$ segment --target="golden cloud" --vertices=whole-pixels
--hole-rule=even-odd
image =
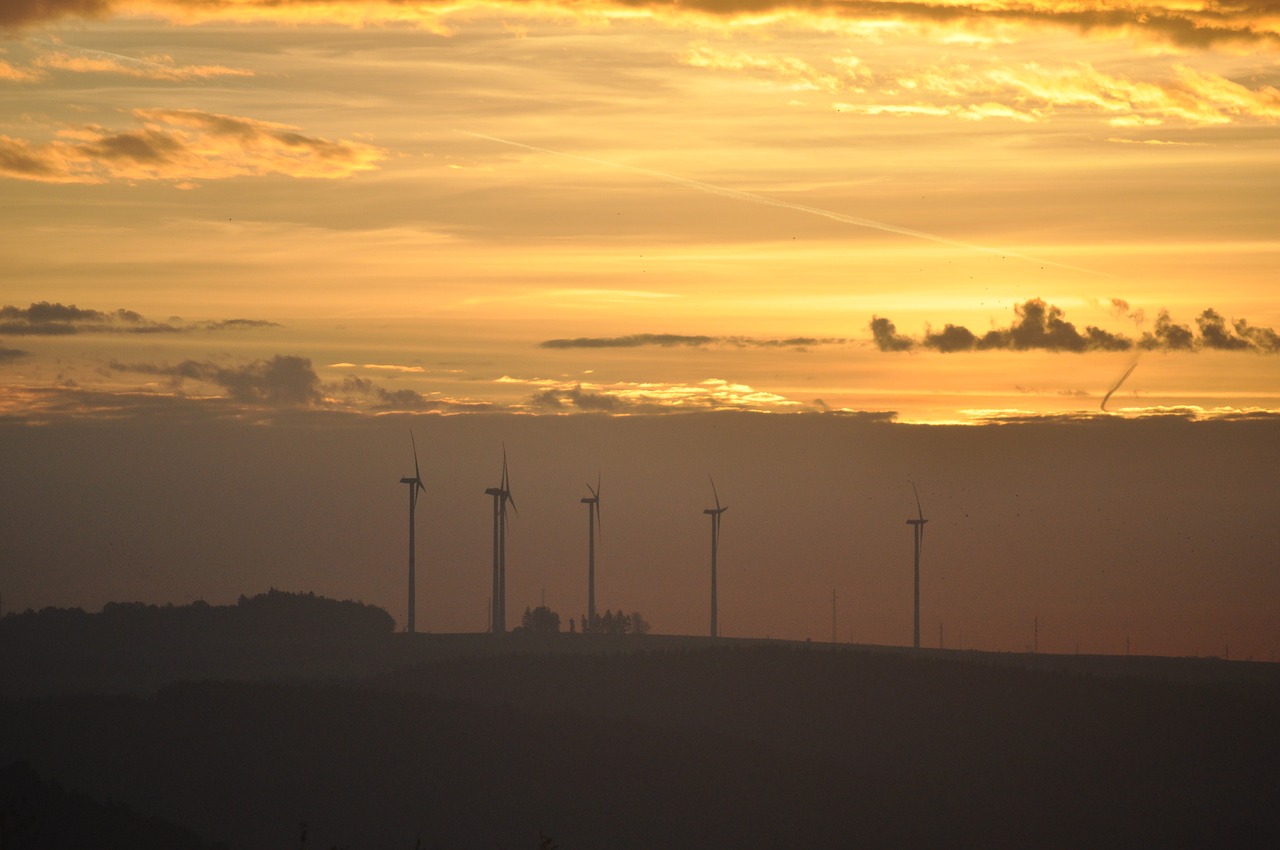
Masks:
[[[424,0],[408,3],[397,0],[8,0],[0,9],[0,28],[18,28],[67,17],[96,18],[125,13],[156,14],[182,23],[220,20],[353,25],[405,23],[446,32],[452,20],[488,10],[508,16],[609,20],[642,17],[676,25],[706,25],[762,26],[808,20],[829,29],[834,25],[896,22],[948,25],[1034,25],[1067,28],[1083,33],[1111,33],[1193,49],[1231,44],[1280,46],[1280,15],[1272,3],[1247,1],[1228,4],[1207,0],[1118,3],[1113,0],[1007,0],[922,2],[918,0],[558,0]]]
[[[17,82],[31,82],[40,79],[41,75],[38,71],[34,71],[30,69],[18,67],[0,58],[0,81]]]
[[[309,136],[290,125],[195,110],[139,109],[131,113],[140,126],[122,131],[95,125],[63,129],[54,140],[40,144],[0,135],[0,175],[43,182],[93,184],[120,181],[168,180],[173,181],[207,180],[278,174],[294,177],[337,179],[375,168],[385,154],[382,149],[364,143]]]
[[[78,51],[77,53],[57,52],[39,57],[33,64],[37,72],[49,69],[80,73],[106,73],[162,81],[181,81],[232,76],[254,76],[254,71],[213,65],[175,65],[171,57],[161,56],[138,59],[95,51]]]
[[[872,92],[865,100],[843,100],[832,105],[839,111],[871,115],[949,117],[967,120],[998,118],[1024,122],[1048,120],[1056,110],[1070,109],[1101,114],[1111,126],[1123,127],[1156,126],[1170,120],[1195,125],[1223,125],[1245,120],[1273,123],[1280,117],[1280,90],[1268,85],[1255,89],[1218,75],[1200,72],[1183,65],[1176,65],[1169,80],[1143,81],[1099,71],[1087,63],[1053,66],[1028,63],[976,69],[968,65],[934,67],[901,73],[888,80],[867,75],[861,82]],[[750,64],[740,61],[736,67],[785,67],[761,62]],[[735,68],[728,63],[706,64],[702,67]]]
[[[745,384],[712,378],[694,384],[665,382],[622,382],[606,384],[594,384],[585,382],[565,383],[534,379],[526,383],[546,387],[529,398],[528,405],[534,411],[556,413],[587,412],[623,414],[733,410],[761,412],[794,412],[807,409],[805,405],[775,393],[757,389]]]
[[[782,80],[787,88],[800,91],[821,91],[829,93],[848,91],[860,92],[871,77],[871,72],[854,57],[840,57],[832,61],[838,67],[832,72],[825,72],[796,57],[754,55],[744,52],[729,53],[701,44],[693,47],[680,59],[682,63],[691,67],[715,70],[762,72]]]

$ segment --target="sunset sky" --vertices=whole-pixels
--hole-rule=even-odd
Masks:
[[[424,518],[422,622],[440,631],[483,629],[487,552],[485,497],[506,440],[525,502],[512,544],[512,609],[546,598],[567,618],[582,608],[580,483],[603,475],[608,559],[630,582],[614,604],[641,609],[660,632],[704,630],[707,473],[723,483],[728,578],[725,634],[828,638],[832,588],[845,600],[841,639],[908,642],[911,479],[942,514],[929,527],[930,555],[971,571],[965,593],[927,597],[926,635],[948,619],[979,648],[1023,649],[1034,616],[1060,624],[1052,650],[1120,651],[1130,630],[1153,652],[1274,656],[1280,619],[1280,335],[1280,8],[1269,2],[645,2],[391,2],[387,0],[7,0],[0,9],[0,452],[7,465],[0,587],[5,607],[231,599],[272,585],[376,601],[403,621],[403,501],[410,425],[437,484],[423,517],[459,509],[448,523]],[[1081,560],[1112,559],[1128,578],[1070,575],[1073,547]],[[82,479],[93,476],[100,512],[59,502]],[[1019,527],[1013,487],[1050,525]],[[175,469],[221,481],[216,503]],[[1097,504],[1138,538],[1094,523]],[[294,480],[333,493],[285,498]],[[1078,465],[1071,489],[1056,486],[1063,463]],[[342,544],[306,533],[344,529]],[[113,466],[89,447],[127,454]]]

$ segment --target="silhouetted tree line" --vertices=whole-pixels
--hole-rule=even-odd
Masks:
[[[584,631],[594,634],[613,635],[643,635],[649,633],[650,625],[639,612],[634,612],[628,615],[620,609],[617,613],[607,609],[603,615],[597,614],[595,619]],[[583,622],[587,623],[587,619],[584,615]]]
[[[394,631],[394,620],[384,609],[351,600],[339,601],[307,593],[294,593],[273,589],[251,597],[241,595],[234,606],[212,606],[202,600],[181,606],[160,606],[136,602],[110,602],[96,615],[79,608],[30,610],[0,618],[0,634],[15,639],[55,638],[59,642],[140,638],[150,639],[165,633],[176,639],[225,635],[243,638],[329,635],[347,637],[385,635]]]
[[[581,621],[585,626],[584,632],[603,635],[643,635],[648,633],[650,625],[638,611],[628,615],[621,610],[616,613],[608,609],[603,615],[597,615],[593,623],[588,624],[588,618],[584,615]],[[561,619],[559,614],[545,606],[541,606],[532,609],[526,606],[518,631],[536,634],[552,634],[559,633],[561,629]]]
[[[561,624],[560,615],[544,605],[531,609],[527,606],[522,617],[520,629],[530,633],[545,634],[554,634],[560,632]]]
[[[383,609],[357,602],[331,600],[308,593],[289,593],[273,589],[267,593],[239,599],[236,605],[213,606],[201,601],[183,606],[109,602],[100,613],[50,608],[5,616],[0,622],[0,682],[10,694],[79,691],[145,691],[178,679],[336,675],[365,667],[381,647],[393,643],[394,620]]]

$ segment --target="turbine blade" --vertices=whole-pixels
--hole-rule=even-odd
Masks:
[[[597,532],[600,538],[601,542],[603,537],[602,522],[599,499],[597,497],[597,501],[592,506],[594,511],[597,528]]]
[[[924,520],[922,509],[918,493],[918,490],[914,482],[912,482],[913,490],[917,503],[918,512],[918,516],[920,520]]]
[[[420,482],[421,478],[419,468],[418,457],[416,451],[416,441],[412,429],[410,429],[411,443],[413,450],[415,465],[415,478]]]
[[[715,497],[716,509],[720,511],[720,503],[718,497],[718,493],[716,490],[713,477],[709,474],[709,479],[711,483],[713,490],[713,496]]]

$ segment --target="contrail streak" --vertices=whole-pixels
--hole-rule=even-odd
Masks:
[[[138,59],[117,53],[95,49],[81,47],[37,37],[30,37],[27,42],[40,46],[91,58],[106,58],[118,60],[122,64],[130,67],[141,68],[151,68],[171,71],[173,67],[152,61]]]
[[[1138,360],[1136,358],[1105,395],[1102,400],[1101,405],[1101,411],[1106,412],[1106,404],[1110,398],[1121,386],[1133,372],[1138,364]]]
[[[1013,252],[992,248],[875,220],[851,216],[820,208],[776,199],[744,191],[727,188],[667,173],[597,159],[576,154],[562,152],[470,131],[458,131],[469,136],[540,153],[582,161],[609,168],[627,171],[726,198],[767,206],[801,212],[854,226],[868,228],[961,248],[1094,275],[1103,275],[1104,273]]]

